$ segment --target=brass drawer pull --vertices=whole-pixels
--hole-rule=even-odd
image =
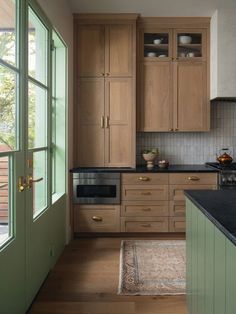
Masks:
[[[138,180],[141,181],[150,181],[150,178],[148,177],[139,177]]]
[[[151,226],[151,224],[142,224],[141,226],[146,228],[150,228]]]
[[[145,195],[151,195],[153,193],[149,192],[143,192],[140,194]]]
[[[146,211],[151,211],[151,208],[144,208],[141,210]]]
[[[93,220],[97,222],[103,221],[103,218],[99,216],[93,216],[92,219]]]
[[[188,180],[193,181],[199,181],[200,179],[200,178],[195,176],[192,176],[188,177]]]
[[[101,128],[104,128],[104,116],[101,116],[101,126],[100,124]]]

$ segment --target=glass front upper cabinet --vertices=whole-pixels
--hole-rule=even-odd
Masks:
[[[153,30],[147,31],[145,30],[143,33],[143,48],[142,57],[143,57],[148,61],[162,61],[166,60],[171,59],[171,52],[172,46],[171,44],[172,40],[171,31],[169,30],[162,30],[156,31],[158,30],[151,31]]]
[[[187,29],[189,30],[175,30],[175,36],[174,34],[175,42],[175,58],[189,61],[190,59],[193,60],[204,60],[206,57],[206,35],[205,30],[193,30]]]

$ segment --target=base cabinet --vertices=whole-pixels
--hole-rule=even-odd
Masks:
[[[236,246],[229,240],[223,234],[190,200],[187,200],[187,228],[186,232],[187,244],[187,302],[189,314],[236,314],[236,300],[235,296],[236,286],[236,277],[235,273],[236,257]]]
[[[120,205],[82,205],[80,206],[75,206],[74,211],[74,231],[77,233],[88,233],[92,232],[96,233],[103,232],[120,232]]]

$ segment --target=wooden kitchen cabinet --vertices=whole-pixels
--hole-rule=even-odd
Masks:
[[[169,18],[142,18],[139,22],[138,91],[138,131],[151,132],[186,132],[209,131],[210,125],[209,75],[209,28],[210,22],[208,18]],[[159,44],[155,44],[156,39],[162,40]],[[183,41],[183,37],[187,38],[187,42]]]
[[[170,131],[173,124],[172,91],[173,71],[172,67],[171,62],[144,62],[140,64],[140,70],[139,74],[140,78],[140,85],[139,89],[140,93],[140,100],[141,104],[143,104],[140,108],[140,126],[142,131],[151,131],[156,130],[157,125],[159,131]]]
[[[79,14],[75,16],[75,27],[76,57],[77,69],[76,76],[77,80],[76,91],[76,121],[75,125],[76,143],[76,159],[78,166],[89,167],[134,167],[136,160],[135,148],[136,120],[136,112],[135,108],[136,94],[136,24],[137,14]]]

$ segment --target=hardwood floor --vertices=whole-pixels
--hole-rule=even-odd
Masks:
[[[93,238],[91,239],[75,239],[66,247],[61,257],[56,265],[49,275],[32,306],[29,312],[31,314],[99,314],[183,314],[187,314],[185,296],[121,296],[117,295],[118,284],[119,264],[120,245],[122,238]],[[177,237],[182,239],[182,236]]]

